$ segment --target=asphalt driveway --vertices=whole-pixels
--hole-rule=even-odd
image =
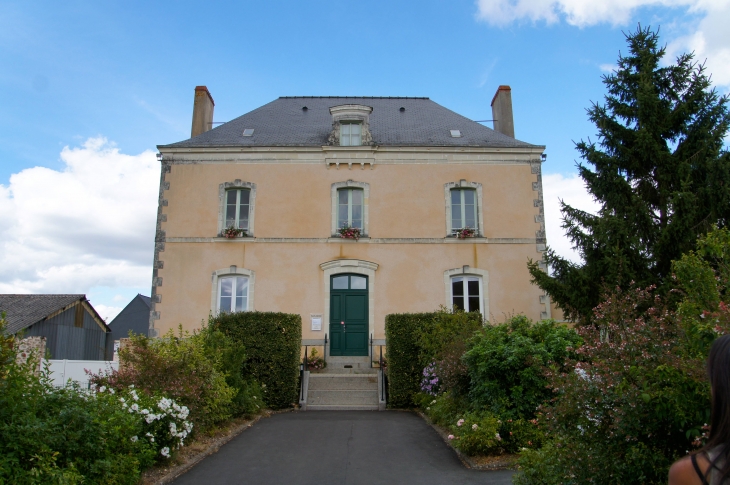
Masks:
[[[175,481],[174,485],[201,484],[207,485],[230,484],[354,485],[401,484],[437,485],[448,484],[511,484],[512,471],[478,471],[465,468],[454,453],[433,429],[419,417],[411,413],[392,411],[312,411],[277,414],[261,420]]]

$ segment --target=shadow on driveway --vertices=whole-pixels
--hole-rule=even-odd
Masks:
[[[512,471],[478,471],[465,468],[454,453],[431,427],[415,414],[395,411],[376,412],[364,411],[311,411],[276,414],[261,420],[175,481],[174,485],[201,484],[207,485],[234,484],[350,485],[405,484],[433,485],[450,484],[511,484]]]

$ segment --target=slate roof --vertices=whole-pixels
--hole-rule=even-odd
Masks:
[[[42,320],[50,314],[75,302],[81,299],[85,299],[85,295],[81,294],[0,294],[0,312],[5,312],[8,325],[6,332],[8,334],[13,334]]]
[[[332,128],[332,117],[329,111],[330,107],[346,104],[358,104],[373,107],[369,120],[369,125],[374,144],[381,146],[432,146],[457,147],[531,148],[536,146],[515,139],[500,133],[456,113],[426,98],[372,97],[281,97],[265,105],[193,138],[173,144],[157,146],[161,148],[191,148],[267,146],[318,147],[326,145]],[[462,137],[457,138],[451,137],[450,130],[461,130]],[[242,137],[243,129],[254,129],[253,136]]]

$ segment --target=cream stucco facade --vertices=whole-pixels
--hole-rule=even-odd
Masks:
[[[320,339],[327,330],[329,276],[337,271],[356,273],[367,271],[370,276],[370,331],[375,339],[384,339],[384,317],[391,313],[433,311],[441,305],[451,306],[448,278],[456,273],[481,277],[484,314],[491,320],[500,320],[505,315],[521,312],[534,319],[551,317],[549,301],[531,282],[526,267],[527,259],[539,259],[545,246],[540,174],[542,149],[335,147],[298,149],[272,148],[231,149],[162,149],[162,175],[154,295],[155,308],[151,321],[151,333],[159,335],[181,324],[187,329],[195,329],[215,310],[217,276],[228,274],[256,275],[250,283],[249,309],[302,314],[304,339]],[[348,182],[367,186],[367,236],[357,241],[332,237],[332,185],[347,186]],[[255,186],[255,201],[251,210],[255,220],[252,237],[229,239],[220,237],[221,186]],[[448,187],[465,185],[481,187],[480,236],[461,240],[450,236],[448,229]],[[311,314],[325,314],[322,330],[314,332],[309,324]]]

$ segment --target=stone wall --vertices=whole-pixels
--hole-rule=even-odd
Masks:
[[[43,358],[45,357],[46,347],[46,338],[39,336],[32,336],[15,342],[17,352],[16,359],[16,363],[23,364],[27,362],[32,358],[35,364],[36,373],[40,373]]]

